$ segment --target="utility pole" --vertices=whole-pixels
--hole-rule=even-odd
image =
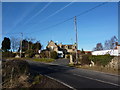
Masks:
[[[76,64],[78,64],[78,56],[77,52],[78,48],[78,36],[77,27],[76,16],[74,18],[74,24],[76,35]]]
[[[20,47],[20,59],[22,56],[22,43],[23,37],[23,33],[20,33],[21,35]]]

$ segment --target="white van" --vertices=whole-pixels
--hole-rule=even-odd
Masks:
[[[63,58],[63,54],[64,56],[63,51],[58,51],[57,53],[59,58]]]

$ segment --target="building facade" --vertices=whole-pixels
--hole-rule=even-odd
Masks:
[[[105,50],[95,51],[92,52],[92,55],[101,55],[110,54],[112,56],[120,56],[120,45],[119,45],[113,49],[109,50]]]
[[[48,44],[46,48],[50,50],[56,51],[56,52],[60,51],[65,50],[69,53],[72,53],[76,51],[76,44],[71,45],[73,44],[69,45],[63,45],[62,43],[58,44],[58,45],[51,40],[52,41],[48,42]]]

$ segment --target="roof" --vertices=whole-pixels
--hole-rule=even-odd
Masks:
[[[64,46],[74,46],[72,45],[61,45]],[[58,44],[58,46],[59,46],[59,45]]]
[[[77,53],[81,53],[81,51],[79,50],[77,50]]]
[[[93,51],[83,51],[86,53],[91,53]]]

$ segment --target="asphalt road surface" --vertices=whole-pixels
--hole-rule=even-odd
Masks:
[[[35,71],[39,73],[53,78],[59,80],[59,81],[64,83],[67,84],[67,85],[72,87],[72,89],[88,88],[112,88],[110,89],[114,88],[114,90],[120,88],[119,82],[118,78],[120,78],[120,76],[108,74],[95,71],[83,69],[78,69],[73,67],[69,67],[64,65],[54,65],[53,63],[49,64],[44,64],[44,63],[29,61],[28,59],[28,61],[30,65],[30,69]]]

